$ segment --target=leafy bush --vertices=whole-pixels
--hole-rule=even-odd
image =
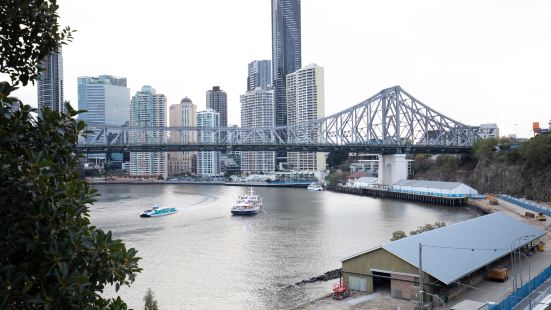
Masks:
[[[390,240],[391,241],[393,241],[405,238],[407,237],[406,233],[403,231],[394,231],[392,237]]]
[[[12,112],[13,98],[9,98],[7,83],[2,83],[3,87],[0,104],[0,201],[2,215],[0,221],[0,309],[34,308],[32,307],[61,309],[78,308],[103,308],[107,307],[126,308],[121,300],[106,300],[100,294],[107,285],[114,285],[117,290],[120,286],[132,283],[140,270],[135,249],[127,249],[120,240],[113,240],[110,232],[105,232],[90,225],[88,204],[92,203],[96,191],[80,178],[76,169],[77,157],[72,151],[79,135],[85,127],[84,123],[71,118],[78,114],[68,105],[69,114],[62,114],[45,108],[37,119],[33,115],[36,111],[27,105],[19,104],[18,111]]]
[[[39,71],[38,64],[45,57],[71,38],[72,31],[68,28],[60,29],[57,12],[58,7],[55,0],[44,1],[40,0],[28,1],[4,0],[0,6],[0,72],[10,76],[11,82],[0,82],[0,237],[0,309],[127,309],[126,305],[120,298],[106,299],[100,295],[108,285],[113,285],[117,291],[121,285],[131,285],[140,269],[135,249],[127,249],[120,240],[113,240],[111,232],[105,232],[90,225],[88,204],[93,203],[96,192],[84,181],[80,179],[77,170],[77,157],[73,150],[79,135],[83,133],[85,123],[73,119],[78,113],[67,104],[68,114],[60,113],[46,109],[38,111],[10,96],[16,85],[36,81]]]

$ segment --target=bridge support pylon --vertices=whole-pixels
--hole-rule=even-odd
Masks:
[[[386,155],[380,154],[379,157],[378,180],[377,183],[383,185],[391,185],[403,179],[407,179],[408,173],[408,162],[405,154],[400,154]]]

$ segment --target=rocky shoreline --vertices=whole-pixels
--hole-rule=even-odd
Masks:
[[[342,274],[342,268],[338,268],[340,269],[337,269],[326,272],[322,275],[310,278],[310,279],[299,281],[301,282],[296,282],[294,285],[299,286],[310,283],[326,281],[329,281],[335,279],[340,278]],[[289,287],[292,287],[293,285],[289,285]]]

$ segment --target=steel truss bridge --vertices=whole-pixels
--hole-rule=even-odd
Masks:
[[[448,117],[430,108],[405,91],[399,85],[381,91],[368,99],[343,111],[327,117],[298,124],[279,127],[259,128],[242,128],[238,127],[218,128],[176,127],[146,127],[140,128],[87,125],[94,134],[89,134],[84,143],[79,143],[76,150],[82,153],[134,152],[211,151],[276,151],[321,152],[337,151],[364,152],[383,154],[423,153],[438,154],[446,153],[457,154],[470,152],[475,141],[480,138],[478,134],[479,127],[469,126]]]

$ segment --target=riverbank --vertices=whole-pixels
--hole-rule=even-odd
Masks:
[[[198,185],[216,185],[233,186],[256,187],[269,187],[292,188],[307,188],[313,181],[280,182],[234,182],[212,181],[196,181],[174,180],[139,179],[110,179],[88,178],[85,180],[90,184],[121,184],[152,185],[159,184],[157,185],[175,184]]]

